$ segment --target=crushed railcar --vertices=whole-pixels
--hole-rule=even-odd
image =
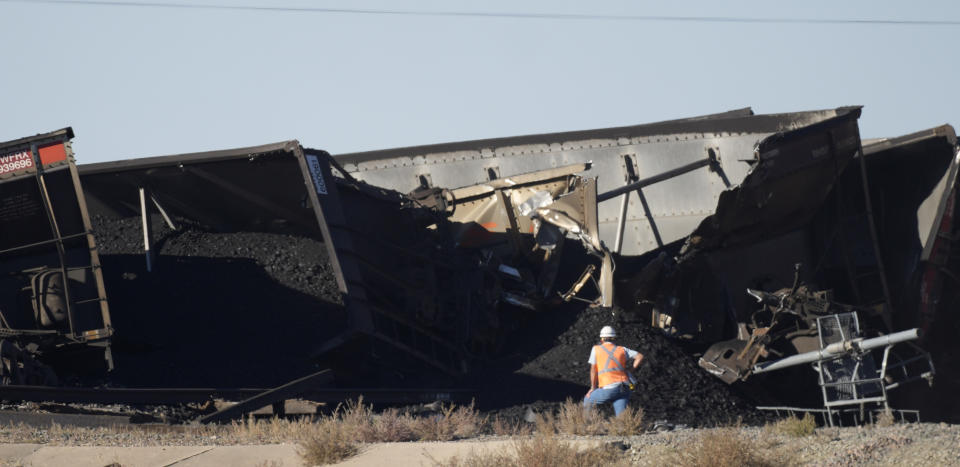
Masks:
[[[500,138],[336,155],[336,160],[351,178],[406,194],[423,187],[457,188],[506,179],[513,175],[590,162],[589,176],[597,178],[597,191],[602,194],[597,209],[599,237],[616,255],[637,256],[685,239],[704,218],[712,214],[721,193],[742,181],[751,168],[750,163],[756,142],[773,134],[800,128],[850,112],[848,108],[764,115],[755,115],[750,108],[723,113],[634,126]],[[488,226],[491,232],[502,233],[510,229],[509,225]]]
[[[386,359],[401,354],[453,375],[469,374],[472,361],[494,353],[522,320],[571,300],[612,309],[611,319],[645,321],[703,354],[707,370],[729,382],[739,381],[777,358],[824,350],[834,343],[820,324],[855,311],[857,319],[843,318],[842,340],[868,339],[870,330],[886,333],[919,326],[921,338],[944,313],[941,292],[948,289],[955,212],[956,140],[951,127],[943,127],[899,138],[861,143],[857,122],[860,107],[756,116],[749,109],[649,125],[454,143],[332,156],[293,141],[251,148],[97,164],[80,168],[92,209],[102,215],[144,217],[147,262],[151,251],[150,212],[200,221],[213,229],[294,232],[323,240],[346,312],[348,325],[327,328],[316,344],[316,355],[375,353]],[[911,183],[900,183],[898,174],[910,174]]]
[[[762,116],[744,112],[618,129],[477,141],[345,155],[339,158],[349,177],[414,194],[457,184],[510,182],[512,174],[577,162],[591,163],[579,176],[599,175],[595,195],[600,246],[613,245],[618,260],[616,302],[628,319],[642,319],[676,338],[707,346],[703,367],[730,383],[745,378],[760,359],[814,351],[829,343],[819,334],[818,319],[858,309],[864,324],[863,332],[893,332],[932,320],[931,311],[918,311],[916,305],[936,303],[936,286],[948,275],[925,260],[937,250],[941,263],[948,248],[943,234],[950,231],[953,169],[956,142],[951,129],[944,127],[896,139],[861,144],[858,123],[860,107],[846,107],[828,111]],[[490,233],[529,233],[509,216],[513,200],[509,191],[502,197],[506,221],[478,223]],[[761,303],[759,313],[783,312],[802,318],[776,327],[774,321],[758,322],[757,297],[779,297],[777,306]],[[921,363],[906,379],[933,378],[929,356],[920,350],[906,360]],[[909,172],[916,183],[898,183],[890,177]],[[847,333],[846,339],[863,338],[858,319],[855,334]],[[789,296],[798,306],[784,306]]]
[[[0,222],[4,226],[0,233],[0,341],[0,374],[3,384],[57,385],[56,373],[48,364],[61,356],[91,350],[101,353],[108,369],[113,367],[110,344],[113,330],[97,249],[71,148],[72,128],[0,143]]]

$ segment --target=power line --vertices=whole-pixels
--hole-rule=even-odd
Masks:
[[[831,19],[809,18],[696,16],[629,15],[575,14],[450,11],[367,9],[341,8],[252,6],[182,3],[88,0],[0,0],[6,3],[23,3],[69,5],[166,8],[245,11],[319,13],[408,16],[534,19],[666,22],[731,23],[795,24],[850,25],[951,26],[960,26],[960,20],[900,20],[878,19]]]

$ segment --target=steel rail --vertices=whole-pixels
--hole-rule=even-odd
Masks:
[[[14,385],[0,386],[0,400],[42,402],[112,404],[110,403],[153,405],[176,404],[203,402],[214,399],[233,400],[244,400],[271,390],[263,388],[84,388]],[[324,388],[306,390],[298,397],[316,402],[334,403],[357,399],[362,396],[366,403],[389,404],[424,403],[437,401],[460,402],[469,402],[476,397],[476,391],[467,389],[425,388]]]

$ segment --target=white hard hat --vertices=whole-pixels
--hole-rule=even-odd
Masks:
[[[604,326],[600,331],[600,337],[603,338],[613,338],[617,337],[616,332],[613,327],[609,326]]]

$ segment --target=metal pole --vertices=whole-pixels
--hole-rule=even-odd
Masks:
[[[615,239],[614,252],[620,254],[622,243],[629,200],[630,193],[628,192],[623,195],[621,200],[620,213],[617,229],[617,235]]]
[[[659,174],[638,181],[610,191],[601,194],[596,197],[598,203],[614,198],[622,194],[631,192],[649,185],[661,182],[711,164],[712,162],[710,158],[705,158]]]
[[[139,195],[141,212],[143,236],[144,242],[144,249],[146,261],[146,268],[147,272],[152,272],[153,264],[154,260],[152,246],[152,227],[150,219],[149,206],[149,193],[142,186],[139,190]]]
[[[839,342],[831,344],[822,349],[795,355],[771,362],[767,362],[755,365],[752,371],[755,374],[781,369],[806,363],[810,363],[833,359],[857,351],[864,351],[917,339],[920,333],[918,327],[912,329],[870,339],[857,339]]]
[[[171,230],[177,231],[177,227],[171,218],[153,194],[151,192],[150,198],[160,214]]]

